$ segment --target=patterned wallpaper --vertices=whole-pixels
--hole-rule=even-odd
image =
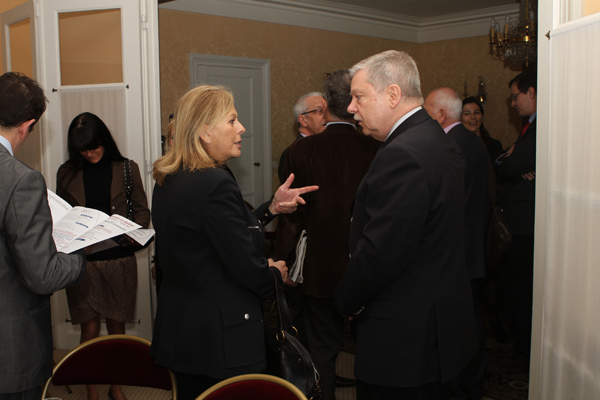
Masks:
[[[485,124],[491,135],[502,141],[505,146],[513,142],[521,122],[510,109],[508,82],[519,71],[511,71],[499,61],[492,60],[488,52],[487,36],[419,44],[334,32],[323,30],[161,9],[159,13],[161,90],[161,114],[164,128],[178,98],[189,89],[189,53],[271,59],[272,160],[279,160],[280,153],[295,139],[296,131],[292,109],[294,101],[302,94],[312,91],[321,91],[325,73],[341,68],[348,68],[357,62],[371,55],[390,49],[405,50],[415,58],[419,66],[424,96],[437,87],[448,86],[456,90],[462,97],[464,81],[468,82],[470,94],[474,93],[480,74],[486,79],[488,98],[485,107]],[[273,177],[274,187],[278,180],[274,171]]]

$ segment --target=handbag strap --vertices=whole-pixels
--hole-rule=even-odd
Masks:
[[[297,332],[296,328],[292,324],[291,316],[283,291],[283,285],[280,280],[277,274],[275,267],[269,267],[274,277],[276,293],[276,301],[278,309],[279,321],[279,330],[289,332],[293,331]]]
[[[133,214],[134,216],[132,201],[131,199],[133,182],[132,178],[131,167],[131,160],[125,158],[124,163],[125,185],[126,199],[126,203],[128,212],[127,217],[129,220],[133,221]]]

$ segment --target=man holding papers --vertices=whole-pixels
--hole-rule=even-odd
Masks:
[[[56,291],[79,282],[85,274],[85,254],[82,249],[69,255],[57,252],[52,236],[52,222],[47,200],[46,187],[42,175],[15,158],[14,154],[22,145],[45,110],[46,100],[43,89],[36,82],[25,76],[10,72],[0,76],[0,172],[0,265],[0,400],[27,399],[41,399],[41,386],[52,374],[52,337],[49,295]]]

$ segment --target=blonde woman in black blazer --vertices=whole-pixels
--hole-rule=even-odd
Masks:
[[[153,197],[152,218],[157,238],[157,255],[160,260],[163,277],[159,299],[151,352],[157,363],[173,370],[178,380],[178,397],[183,400],[194,399],[203,391],[220,380],[241,374],[262,372],[266,366],[260,298],[274,298],[275,282],[269,267],[275,269],[277,278],[287,281],[287,268],[284,261],[275,262],[262,256],[264,233],[261,222],[245,203],[239,188],[226,166],[227,160],[241,156],[241,136],[245,130],[238,120],[231,91],[219,86],[199,86],[186,93],[178,102],[173,123],[174,147],[154,165],[155,187]],[[289,190],[293,177],[276,192],[266,215],[295,211],[298,203],[305,204],[300,195],[317,188],[311,187]]]

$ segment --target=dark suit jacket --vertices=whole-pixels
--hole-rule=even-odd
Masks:
[[[499,179],[502,183],[498,195],[498,203],[504,210],[504,214],[510,230],[513,235],[534,235],[535,207],[535,179],[531,181],[521,177],[521,175],[535,170],[536,166],[536,122],[535,118],[524,134],[516,141],[514,150],[510,156],[504,158],[498,170]]]
[[[285,177],[294,172],[295,176],[293,187],[301,187],[309,185],[319,185],[319,190],[303,196],[308,204],[299,206],[296,212],[280,216],[278,221],[277,248],[277,258],[286,261],[289,268],[295,260],[295,248],[302,230],[307,230],[308,241],[304,264],[304,282],[300,286],[302,293],[321,298],[332,298],[336,287],[342,276],[349,259],[348,237],[349,233],[352,203],[359,184],[369,167],[381,143],[371,138],[358,133],[354,127],[347,124],[329,124],[323,132],[297,141],[290,146],[286,166]]]
[[[68,202],[71,206],[86,206],[85,192],[83,178],[83,169],[74,169],[69,162],[65,162],[59,169],[57,173],[57,194]],[[133,161],[131,161],[132,189],[131,199],[134,213],[134,222],[142,226],[142,228],[148,228],[150,221],[150,212],[138,165]],[[111,214],[118,214],[127,218],[128,208],[126,201],[126,194],[124,170],[124,161],[112,162],[111,201]]]
[[[287,155],[289,150],[289,145],[281,154],[278,166],[278,175],[280,182],[280,184],[283,184],[287,179],[288,175],[285,174],[286,163],[287,159]],[[292,144],[299,140],[303,138],[303,137],[299,132],[296,138]]]
[[[485,276],[485,242],[491,206],[489,187],[489,159],[487,151],[481,139],[465,128],[463,124],[458,124],[448,132],[448,137],[457,145],[461,158],[465,187],[465,254],[467,271],[471,279],[481,278]]]
[[[66,287],[76,284],[84,278],[86,257],[83,250],[68,255],[57,252],[52,236],[52,223],[45,182],[41,174],[13,157],[4,146],[0,144],[0,231],[0,393],[14,393],[29,390],[44,383],[51,375],[53,365],[52,356],[52,333],[49,294]]]
[[[151,354],[158,364],[182,373],[225,378],[241,374],[261,372],[266,366],[262,314],[260,298],[274,298],[274,278],[262,254],[264,231],[258,220],[244,201],[239,188],[230,174],[218,167],[194,172],[184,171],[166,177],[162,186],[156,185],[153,194],[152,219],[157,237],[157,255],[160,260],[163,277],[153,335]]]
[[[435,381],[448,381],[458,374],[475,352],[474,314],[470,283],[465,267],[463,226],[464,194],[461,164],[454,146],[441,127],[423,110],[419,110],[400,125],[382,146],[357,191],[350,232],[351,259],[335,294],[336,307],[344,315],[352,315],[364,308],[357,318],[357,335],[355,373],[357,378],[371,384],[400,387],[416,387]]]

